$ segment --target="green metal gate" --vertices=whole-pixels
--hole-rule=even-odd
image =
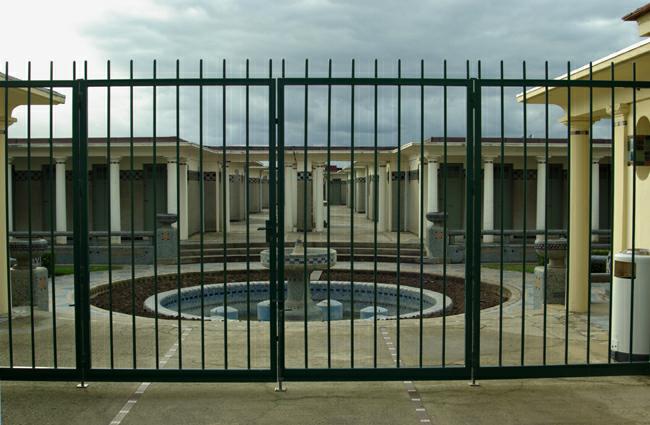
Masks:
[[[240,381],[333,380],[480,379],[631,374],[649,374],[648,361],[613,362],[590,362],[589,335],[585,363],[569,361],[569,313],[566,309],[565,361],[547,364],[547,301],[543,301],[543,362],[531,364],[525,360],[527,338],[537,336],[526,333],[526,252],[529,233],[524,200],[524,225],[510,232],[522,240],[520,364],[504,363],[503,302],[498,306],[498,361],[482,351],[481,291],[483,235],[499,235],[500,301],[504,300],[504,224],[513,219],[504,215],[506,164],[501,160],[499,201],[502,213],[499,230],[482,230],[482,201],[483,91],[490,89],[500,90],[501,111],[500,138],[501,159],[505,156],[503,99],[505,88],[556,87],[566,89],[570,104],[571,89],[611,90],[613,108],[615,90],[650,89],[650,82],[612,80],[550,80],[525,78],[503,79],[488,79],[471,76],[468,62],[465,78],[447,78],[446,62],[442,78],[426,78],[423,61],[419,77],[402,77],[400,62],[397,77],[380,77],[376,60],[373,76],[355,77],[355,61],[351,65],[351,77],[333,77],[331,60],[327,77],[311,77],[306,61],[304,78],[287,77],[282,63],[282,75],[276,78],[270,61],[267,78],[251,78],[247,61],[245,78],[227,77],[225,60],[221,78],[203,77],[203,63],[198,78],[181,77],[177,61],[175,78],[157,78],[155,61],[152,78],[134,78],[132,62],[128,79],[111,79],[109,62],[106,79],[38,80],[0,80],[7,111],[10,90],[26,89],[28,103],[26,151],[29,198],[32,190],[32,149],[38,148],[31,136],[31,91],[44,87],[71,91],[72,130],[73,232],[57,230],[50,210],[48,231],[33,230],[30,206],[27,230],[14,229],[13,237],[29,239],[29,264],[32,264],[32,237],[49,238],[50,260],[55,268],[58,255],[65,256],[68,248],[54,245],[56,238],[73,236],[73,278],[51,276],[51,341],[46,350],[51,362],[38,349],[45,337],[37,325],[46,316],[34,310],[35,293],[29,292],[30,306],[26,313],[9,311],[2,337],[6,339],[7,355],[0,366],[0,378],[22,380],[137,381]],[[464,212],[444,219],[444,251],[440,270],[444,297],[452,284],[448,239],[455,234],[464,235],[464,266],[461,274],[464,281],[463,314],[453,318],[443,309],[440,328],[427,325],[421,300],[417,319],[402,318],[399,293],[409,272],[419,280],[411,285],[422,295],[425,288],[425,218],[424,199],[426,96],[426,90],[439,90],[442,101],[442,212],[458,202],[457,186],[449,153],[448,121],[459,118],[447,115],[448,90],[453,90],[465,105],[464,117]],[[310,92],[324,92],[326,108],[318,118],[325,123],[326,142],[319,147],[326,170],[325,186],[332,187],[332,166],[340,160],[332,129],[334,97],[344,89],[350,118],[345,134],[349,143],[350,184],[347,189],[352,205],[347,217],[333,217],[331,207],[340,201],[327,202],[325,240],[313,240],[308,228],[309,203],[301,209],[303,228],[295,233],[285,225],[288,191],[285,159],[291,154],[309,182],[308,156],[316,147],[310,132]],[[336,241],[340,250],[348,252],[351,317],[335,324],[329,317],[315,332],[307,323],[291,323],[285,320],[285,255],[291,232],[305,244],[333,246],[332,231],[338,220],[350,220],[343,230],[350,240]],[[402,260],[404,232],[396,232],[394,269],[380,270],[379,259],[390,244],[379,242],[379,193],[384,147],[380,142],[379,94],[383,89],[396,92],[396,158],[384,183],[395,180],[394,195],[397,204],[392,221],[400,223],[408,221],[402,203],[411,179],[419,180],[419,211],[415,213],[419,233],[409,255],[417,260],[407,268]],[[110,208],[106,210],[106,229],[90,230],[88,177],[90,152],[89,119],[106,120],[104,171],[109,171],[111,154],[125,147],[130,167],[121,178],[127,182],[131,212],[129,229],[113,230]],[[181,301],[177,301],[178,315],[173,321],[158,315],[158,285],[181,296],[187,273],[204,294],[211,282],[223,283],[223,307],[227,312],[229,275],[244,276],[247,320],[236,323],[209,321],[201,300],[199,322],[186,321],[181,314]],[[259,326],[250,320],[251,292],[260,271],[253,266],[260,241],[254,241],[250,211],[251,164],[259,160],[259,149],[268,150],[268,180],[269,203],[265,242],[269,250],[269,322]],[[156,149],[166,149],[168,183],[170,169],[175,177],[176,205],[145,185],[144,223],[151,223],[153,229],[135,230],[138,174],[135,168],[135,129],[141,118],[133,103],[144,89],[152,95],[151,161],[144,178],[157,183],[162,158]],[[229,243],[229,157],[233,155],[226,118],[228,90],[242,90],[245,108],[242,167],[246,208],[244,242]],[[179,236],[174,258],[159,250],[158,243],[144,244],[159,237],[161,203],[175,212],[180,233],[191,211],[181,209],[181,196],[189,197],[191,181],[198,181],[199,211],[198,236],[183,247],[199,259],[195,267],[184,267]],[[181,141],[181,90],[197,90],[199,102],[198,171],[188,170]],[[403,91],[411,90],[418,103],[408,110],[419,112],[419,160],[417,170],[402,169]],[[111,92],[128,90],[129,134],[124,145],[111,145]],[[171,145],[164,145],[157,135],[157,93],[168,89],[175,100],[175,132]],[[221,112],[221,145],[204,145],[204,93],[214,89]],[[251,146],[249,90],[263,89],[266,113],[261,114],[267,133],[267,146]],[[57,297],[72,278],[73,339],[62,345],[57,330]],[[354,286],[361,271],[371,279],[374,314],[368,322],[355,319]],[[381,320],[377,311],[382,272],[395,276],[397,312],[394,320]],[[355,191],[371,190],[372,205],[363,206],[371,224],[363,230],[370,240],[365,246],[356,240]],[[362,92],[371,116],[368,145],[356,145],[356,95]],[[216,213],[214,232],[220,239],[207,239],[205,181],[214,181]],[[156,310],[151,318],[137,314],[136,289],[153,284]],[[91,117],[87,100],[98,91],[106,92],[106,117]],[[130,285],[131,314],[113,309],[113,293]],[[92,265],[106,263],[107,284],[100,287],[91,283]],[[302,104],[301,132],[298,137],[288,121],[289,109]],[[50,90],[49,168],[52,172],[55,146],[52,127],[53,96]],[[101,291],[105,291],[109,307],[97,310],[89,301]],[[356,176],[359,156],[374,170],[374,175]],[[522,147],[527,159],[526,103],[524,99]],[[221,167],[206,169],[204,154],[218,158]],[[333,277],[325,271],[328,307],[331,303]],[[114,266],[121,260],[120,248],[128,247],[124,263],[131,273]],[[136,267],[136,254],[150,259],[149,269]],[[48,178],[48,202],[53,209],[54,178]],[[546,160],[549,152],[548,96],[546,100]],[[355,258],[365,255],[373,259],[355,270]],[[74,362],[62,366],[65,350],[74,351]],[[341,198],[339,182],[325,193]],[[106,206],[116,201],[105,184]],[[27,359],[16,360],[14,351],[25,351]],[[312,199],[304,184],[300,199]],[[228,264],[238,261],[246,268],[231,269]],[[170,358],[177,358],[177,367],[166,366]],[[98,252],[106,252],[106,258],[90,259]],[[11,146],[7,135],[5,165]],[[587,320],[588,336],[592,322],[590,309]],[[549,224],[543,230],[545,240],[549,239]],[[8,135],[9,117],[5,116],[4,129]],[[524,164],[524,196],[528,170]],[[464,222],[464,230],[449,227]],[[137,357],[144,349],[146,362]],[[12,271],[7,269],[6,278],[11,282]],[[7,297],[13,296],[9,283]]]

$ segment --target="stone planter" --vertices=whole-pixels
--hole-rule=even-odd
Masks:
[[[444,221],[447,214],[444,212],[428,212],[425,217],[431,224],[427,226],[426,235],[426,247],[427,249],[429,262],[436,263],[442,263],[444,259],[444,247],[448,242],[445,237],[444,232]],[[450,249],[447,249],[447,263],[454,262],[452,259],[453,255]]]
[[[157,216],[158,225],[156,231],[157,257],[159,263],[166,264],[173,264],[177,260],[178,248],[178,229],[172,226],[178,219],[176,214],[160,213]]]
[[[536,240],[534,246],[536,253],[544,258],[545,250],[549,261],[545,269],[544,265],[535,267],[535,294],[534,303],[536,307],[542,306],[544,302],[544,285],[546,285],[546,302],[549,304],[564,304],[566,295],[566,272],[565,259],[568,245],[566,239],[560,238],[558,239]]]
[[[31,239],[31,244],[29,239],[15,238],[9,241],[10,254],[16,261],[15,267],[11,271],[12,297],[12,307],[33,305],[36,309],[47,311],[49,307],[48,280],[48,273],[47,268],[41,266],[41,258],[48,248],[48,242],[44,239]],[[31,254],[31,265],[30,262],[30,252]]]

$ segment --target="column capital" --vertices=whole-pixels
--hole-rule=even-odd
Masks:
[[[545,164],[547,158],[544,156],[537,156],[536,159],[537,163],[540,164]],[[550,159],[550,154],[549,157]]]
[[[118,166],[121,160],[121,157],[119,156],[111,156],[110,161],[111,164],[118,164]]]
[[[608,105],[606,108],[606,113],[611,116],[613,115],[616,117],[622,117],[624,118],[629,113],[630,109],[630,105],[628,104],[623,104],[619,103],[614,105],[612,109],[612,105]],[[618,125],[618,123],[614,124]]]
[[[425,161],[437,163],[439,162],[439,156],[435,156],[431,155],[433,156],[426,156]]]
[[[65,164],[67,161],[67,157],[55,157],[54,159],[56,164]]]
[[[493,163],[495,158],[492,156],[485,156],[482,158],[484,163]]]
[[[571,136],[578,135],[588,135],[590,127],[590,121],[588,118],[578,117],[571,117],[570,124],[570,128],[569,132]],[[569,120],[565,115],[560,121],[565,125],[569,126]],[[596,120],[592,121],[595,122]]]

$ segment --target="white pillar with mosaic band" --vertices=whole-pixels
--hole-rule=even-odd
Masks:
[[[614,157],[612,160],[613,175],[615,189],[613,196],[613,209],[614,207],[612,232],[613,244],[613,252],[618,253],[630,247],[629,205],[631,204],[626,188],[630,186],[629,177],[629,172],[627,164],[627,139],[628,126],[627,118],[631,107],[627,104],[615,104],[613,110],[610,105],[606,110],[610,116],[614,114]]]
[[[538,235],[537,238],[539,239],[543,238],[544,230],[546,226],[546,180],[547,166],[545,157],[537,157],[537,179],[536,208],[536,227]]]
[[[179,228],[179,236],[181,240],[187,240],[189,237],[189,215],[188,178],[189,170],[186,159],[181,157],[179,164],[180,179],[179,180],[179,194],[178,192],[180,207],[178,224]]]
[[[111,242],[113,244],[121,244],[121,236],[117,235],[113,235],[112,233],[121,232],[121,210],[120,187],[120,157],[113,157],[110,159],[109,170],[109,187],[111,204],[110,206],[111,218],[110,222]]]
[[[13,159],[8,157],[7,162],[6,184],[7,202],[7,221],[8,231],[11,232],[14,230],[13,227]]]
[[[293,204],[292,197],[294,194],[293,190],[292,177],[293,179],[292,166],[290,165],[285,165],[284,188],[284,199],[285,203],[284,210],[284,220],[285,232],[291,232],[293,227]]]
[[[323,215],[323,169],[322,165],[315,165],[313,169],[313,205],[315,229],[316,232],[322,232],[324,228],[323,223],[324,218]]]
[[[56,213],[55,222],[56,220],[56,232],[67,232],[67,219],[66,172],[66,157],[57,157],[55,160],[55,179]],[[67,240],[67,236],[61,235],[63,236],[56,236],[55,239],[57,244],[66,244]]]
[[[8,255],[7,248],[9,239],[8,234],[11,229],[6,227],[7,219],[7,208],[0,208],[0,270],[8,270]],[[5,159],[8,154],[5,149],[5,131],[4,126],[0,130],[0,199],[6,199],[9,188],[6,181],[7,171],[5,167]],[[4,315],[8,313],[9,309],[9,298],[6,294],[8,293],[8,283],[6,277],[0,280],[0,315]],[[8,160],[9,170],[12,170]],[[4,124],[4,117],[0,116]]]
[[[383,232],[387,230],[387,207],[386,203],[387,201],[387,171],[386,164],[380,164],[378,172],[378,197],[377,201],[378,209],[377,227],[379,232]]]
[[[493,158],[489,157],[484,157],[484,162],[483,195],[482,205],[483,203],[483,230],[488,231],[494,230],[494,173]],[[494,242],[494,235],[485,234],[483,237],[483,243],[490,243]]]
[[[177,182],[177,161],[175,157],[167,159],[167,212],[171,214],[177,214],[177,197],[178,193]],[[177,227],[178,223],[174,223],[171,227]]]
[[[427,164],[427,183],[426,187],[427,205],[427,212],[438,212],[438,179],[439,161],[438,157],[429,157]],[[432,226],[432,223],[429,223],[428,226]]]
[[[599,198],[600,190],[599,186],[600,178],[600,159],[593,155],[592,159],[591,170],[591,183],[592,187],[591,194],[591,230],[596,230],[600,229],[599,222],[600,217],[599,212],[600,196]],[[598,235],[592,233],[591,237],[593,241],[598,241]]]

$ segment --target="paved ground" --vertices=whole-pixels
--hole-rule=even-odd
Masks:
[[[469,387],[466,382],[414,382],[421,402],[414,401],[402,382],[370,383],[289,383],[287,393],[274,393],[272,384],[151,384],[120,422],[125,425],[172,424],[205,425],[228,424],[413,424],[593,424],[650,424],[650,378],[624,377],[620,378],[532,380],[520,381],[486,381],[478,388]],[[76,389],[73,383],[29,383],[3,382],[1,386],[2,396],[2,423],[7,425],[32,424],[110,424],[140,384],[95,383],[85,390]],[[424,411],[415,411],[419,404]]]
[[[650,424],[650,378],[603,378],[593,379],[506,381],[484,382],[480,388],[469,388],[466,382],[289,383],[287,394],[274,393],[272,384],[184,384],[94,383],[86,390],[77,390],[73,383],[1,383],[3,424],[294,424],[331,423],[342,424],[523,424]],[[496,365],[500,356],[504,365],[520,365],[522,340],[525,346],[523,360],[527,365],[541,364],[545,347],[548,364],[564,364],[566,353],[569,363],[586,363],[586,346],[589,339],[591,363],[607,362],[608,285],[593,283],[591,319],[583,314],[570,314],[567,321],[563,305],[548,305],[545,338],[543,308],[535,301],[534,276],[505,271],[503,284],[512,296],[506,304],[481,311],[481,365]],[[36,367],[64,367],[74,367],[74,295],[71,275],[56,279],[56,327],[52,320],[52,312],[35,312],[33,325],[27,308],[13,310],[13,365],[31,367],[33,354]],[[134,332],[136,336],[137,368],[156,367],[154,320],[138,317],[134,326],[130,315],[113,314],[111,327],[108,312],[93,307],[91,324],[93,367],[132,368]],[[204,339],[198,321],[184,321],[181,328],[183,368],[200,368],[203,339],[206,369],[224,368],[224,322],[206,321]],[[246,368],[249,355],[252,368],[269,367],[269,324],[252,321],[249,332],[244,321],[228,323],[229,368]],[[179,332],[176,320],[158,320],[158,339],[160,368],[178,369],[181,354],[177,344]],[[442,318],[423,319],[422,361],[425,367],[442,365]],[[354,324],[354,367],[372,367],[374,358],[374,322],[358,320]],[[446,338],[444,365],[453,366],[464,361],[464,316],[447,317],[444,326]],[[400,337],[400,365],[417,367],[420,353],[420,320],[401,320]],[[350,367],[350,321],[339,321],[331,323],[331,367]],[[397,321],[380,321],[378,331],[377,366],[396,368]],[[308,326],[308,367],[327,367],[327,324],[315,321]],[[286,366],[296,368],[305,367],[305,330],[302,323],[286,322]],[[0,319],[0,366],[9,364],[8,321]],[[367,240],[372,233],[361,216],[353,236],[357,240]],[[499,271],[482,269],[482,282],[499,285]],[[91,273],[91,287],[108,283],[107,272]],[[130,267],[113,271],[113,283],[131,278]],[[153,275],[152,266],[136,266],[136,277]],[[448,265],[448,275],[463,277],[463,265]],[[425,264],[424,273],[442,274],[442,265]],[[338,232],[345,232],[347,216],[332,221]],[[158,274],[176,273],[176,266],[158,266]],[[418,264],[402,264],[402,272],[420,270]],[[355,269],[372,269],[373,263],[356,262]],[[182,265],[182,272],[199,270],[198,264]],[[395,264],[380,263],[379,270],[395,270]],[[245,269],[245,263],[230,263],[229,270]],[[222,269],[220,264],[205,264],[205,271]],[[52,353],[54,333],[56,330],[57,354]],[[525,307],[520,300],[523,288],[527,291]],[[394,234],[380,235],[381,240],[392,241]],[[335,268],[348,269],[350,265],[341,261]],[[241,228],[235,228],[235,239],[242,236]]]

